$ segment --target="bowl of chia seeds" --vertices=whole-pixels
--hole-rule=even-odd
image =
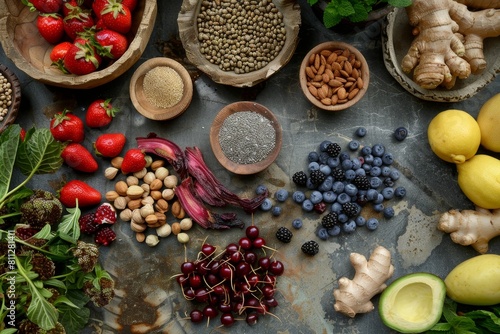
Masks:
[[[177,19],[180,38],[186,53],[188,60],[217,83],[238,87],[251,87],[265,80],[287,64],[293,55],[297,46],[301,20],[300,5],[294,0],[267,0],[245,1],[221,0],[184,0]]]
[[[129,89],[130,97],[133,104],[137,111],[147,118],[154,120],[166,120],[174,118],[182,114],[188,107],[191,102],[193,93],[193,86],[191,77],[189,73],[182,64],[172,59],[164,57],[156,57],[148,60],[139,66],[134,73],[131,79]]]
[[[254,102],[243,101],[230,104],[226,106],[218,113],[213,122],[210,131],[210,143],[215,156],[221,164],[228,170],[236,174],[243,175],[255,174],[264,170],[274,162],[280,151],[282,143],[282,129],[276,117],[267,107]]]
[[[17,117],[21,101],[21,88],[20,83],[16,75],[7,67],[1,64],[0,65],[0,133],[4,131],[7,127],[13,123]]]

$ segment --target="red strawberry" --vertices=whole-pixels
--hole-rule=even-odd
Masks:
[[[98,230],[99,226],[94,220],[95,216],[95,212],[89,212],[89,213],[82,215],[78,220],[81,232],[85,233],[86,234],[92,234],[96,232]]]
[[[126,142],[126,137],[121,133],[111,133],[107,134],[103,134],[99,136],[94,144],[95,151],[96,155],[110,158],[114,158],[120,154]]]
[[[74,7],[70,13],[64,17],[63,21],[64,25],[64,29],[66,33],[71,40],[75,40],[79,33],[84,33],[85,29],[89,29],[93,27],[94,21],[90,13],[90,12],[82,10],[80,7]]]
[[[80,0],[66,0],[63,6],[62,7],[62,12],[65,17],[69,15],[76,10],[81,9],[81,4],[82,4]]]
[[[125,155],[122,162],[121,166],[121,170],[123,174],[134,173],[140,171],[146,167],[146,162],[145,155],[140,149],[134,148],[128,150]]]
[[[90,43],[86,42],[87,43],[76,42],[72,46],[68,51],[64,59],[64,66],[70,73],[78,75],[83,75],[91,73],[97,70],[101,63],[101,57],[97,53],[94,47]]]
[[[54,46],[50,54],[50,58],[52,62],[52,65],[55,66],[60,69],[63,73],[68,74],[68,70],[64,67],[64,58],[71,47],[72,43],[65,41]]]
[[[98,50],[101,56],[105,56],[111,58],[115,60],[121,57],[126,51],[128,47],[128,42],[127,38],[123,35],[115,31],[108,29],[103,30],[99,31],[95,34],[95,38],[100,46],[102,46]]]
[[[135,12],[134,11],[137,5],[137,0],[121,0],[121,3],[129,8],[131,12]]]
[[[72,208],[76,207],[76,202],[78,199],[78,207],[87,207],[94,206],[100,204],[102,197],[101,193],[97,190],[83,181],[77,180],[76,179],[68,182],[60,189],[59,194],[59,198],[62,204],[67,207]]]
[[[101,18],[101,13],[104,8],[108,5],[108,0],[94,0],[92,4],[92,9],[94,13],[94,14],[98,19]]]
[[[54,138],[58,141],[62,142],[71,141],[77,143],[83,142],[85,136],[84,131],[84,124],[82,120],[77,116],[76,116],[68,110],[66,109],[62,112],[58,113],[51,119],[50,126],[50,130]]]
[[[104,227],[99,229],[95,237],[95,241],[96,243],[104,246],[108,246],[110,244],[116,239],[116,235],[114,231],[109,227]]]
[[[26,0],[22,0],[22,3],[26,5],[30,8],[30,11],[34,11],[37,10],[43,13],[55,13],[59,12],[63,4],[63,0],[30,0],[32,1]]]
[[[61,154],[61,156],[66,164],[75,170],[84,172],[88,173],[92,173],[96,172],[98,168],[98,164],[90,152],[82,145],[78,143],[70,143],[65,146]]]
[[[88,127],[95,128],[107,126],[111,122],[115,115],[119,110],[113,107],[111,103],[111,99],[103,100],[105,99],[99,99],[92,102],[88,107],[85,120]]]
[[[40,13],[37,18],[37,28],[40,34],[48,43],[55,44],[59,42],[62,38],[64,34],[64,26],[62,16],[56,13],[51,13],[47,14],[43,13]]]
[[[116,0],[108,0],[109,2],[101,12],[101,17],[104,24],[107,28],[118,32],[122,34],[126,34],[130,31],[132,24],[132,15],[130,9],[126,6],[123,5]]]
[[[111,225],[117,222],[117,216],[116,211],[112,205],[108,203],[102,203],[97,209],[95,213],[94,220],[95,223],[99,225],[105,224],[109,224]]]

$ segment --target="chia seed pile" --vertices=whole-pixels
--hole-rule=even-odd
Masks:
[[[244,111],[231,114],[224,121],[220,129],[219,136],[219,142],[224,155],[230,160],[236,163],[243,164],[252,164],[264,160],[275,147],[276,133],[271,121],[267,118],[253,111]]]
[[[339,144],[326,140],[319,144],[318,149],[309,153],[307,157],[308,164],[307,169],[293,173],[292,180],[297,188],[291,195],[292,200],[302,207],[303,212],[315,212],[321,215],[320,222],[316,233],[319,238],[323,240],[342,234],[352,234],[357,228],[364,227],[371,231],[377,230],[379,223],[379,219],[375,217],[364,217],[361,213],[362,208],[367,205],[371,205],[373,211],[380,214],[386,219],[392,218],[395,214],[394,209],[386,203],[393,198],[400,199],[406,195],[406,189],[402,186],[397,186],[396,182],[400,177],[399,171],[393,166],[394,158],[392,153],[382,144],[361,147],[359,141],[355,140],[350,141],[346,150],[342,151]],[[270,211],[275,216],[279,216],[281,212],[280,204],[286,201],[290,194],[288,190],[281,188],[274,193],[274,201],[268,197],[261,205],[262,211]],[[293,234],[289,231],[279,228],[276,237],[283,242],[290,242]],[[398,128],[393,136],[399,141],[403,141],[407,134],[406,128]],[[291,225],[295,229],[300,229],[303,225],[301,218],[295,218]],[[356,136],[363,138],[366,134],[366,129],[360,127],[356,132]],[[256,190],[257,194],[262,193],[267,188],[263,185],[259,185]],[[400,136],[403,131],[405,136]]]

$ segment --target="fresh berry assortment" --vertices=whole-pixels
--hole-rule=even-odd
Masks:
[[[189,318],[192,323],[213,322],[214,318],[219,318],[220,324],[225,327],[231,326],[239,319],[244,319],[248,325],[255,325],[258,321],[259,317],[270,314],[273,308],[278,306],[276,295],[277,278],[284,274],[284,266],[281,261],[273,259],[272,255],[267,255],[266,250],[271,250],[265,246],[265,240],[259,236],[259,229],[255,225],[247,226],[245,235],[236,243],[230,243],[222,250],[218,252],[216,247],[206,242],[202,246],[195,261],[184,261],[180,267],[181,273],[175,276],[178,283],[186,300],[193,301],[194,309],[189,312]]]
[[[113,206],[108,203],[103,203],[94,211],[92,211],[80,216],[79,220],[78,220],[81,232],[90,235],[94,235],[94,239],[97,244],[105,246],[109,246],[116,238],[116,234],[110,227],[115,224],[117,220],[117,213]]]
[[[55,50],[67,50],[63,53],[58,53],[58,57],[51,57],[54,66],[58,67],[64,73],[69,73],[77,75],[85,75],[101,69],[111,64],[121,57],[128,48],[129,42],[126,36],[131,30],[133,17],[137,4],[136,0],[111,0],[79,1],[71,0],[67,1],[57,0],[44,1],[36,0],[23,0],[23,3],[39,13],[37,19],[37,28],[41,36],[49,43],[53,45]],[[72,47],[67,47],[69,42]]]

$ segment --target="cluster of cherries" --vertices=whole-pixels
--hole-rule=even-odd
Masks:
[[[283,274],[284,270],[283,263],[273,258],[274,250],[266,246],[265,240],[259,236],[259,230],[256,226],[252,225],[246,228],[246,235],[240,239],[238,243],[230,243],[222,251],[217,253],[217,248],[209,243],[203,243],[195,261],[186,261],[180,265],[181,273],[175,276],[181,288],[185,299],[195,302],[197,307],[190,312],[189,318],[194,324],[205,320],[209,321],[220,315],[221,326],[232,326],[236,320],[245,320],[250,325],[257,324],[260,315],[271,314],[270,310],[279,305],[275,297],[277,277]],[[273,251],[271,255],[266,255],[266,250]]]

